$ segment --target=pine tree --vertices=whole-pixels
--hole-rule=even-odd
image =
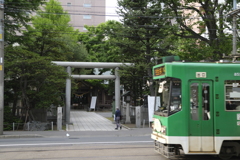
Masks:
[[[118,13],[122,18],[123,28],[122,32],[118,34],[120,40],[119,44],[122,50],[123,56],[123,60],[127,62],[131,62],[135,64],[135,67],[129,68],[122,73],[129,78],[126,84],[135,84],[133,85],[129,85],[129,90],[133,90],[139,95],[135,95],[135,99],[143,94],[142,91],[143,79],[148,79],[152,82],[152,66],[155,65],[155,58],[170,54],[168,51],[171,46],[168,42],[169,34],[168,26],[170,25],[170,21],[164,17],[164,13],[162,8],[162,4],[158,1],[150,0],[140,0],[136,1],[132,0],[122,0],[118,2]],[[153,84],[150,88],[150,95],[155,95],[154,90]]]

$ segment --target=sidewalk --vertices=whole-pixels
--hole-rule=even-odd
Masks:
[[[70,112],[70,122],[74,125],[68,125],[68,128],[65,129],[68,131],[111,131],[115,130],[116,126],[113,122],[94,112],[78,111],[75,110]],[[122,130],[127,130],[124,128],[122,128]]]
[[[0,134],[0,138],[26,138],[47,137],[66,137],[66,134],[68,134],[72,137],[88,137],[95,136],[93,137],[115,136],[117,137],[122,136],[141,136],[145,135],[150,136],[151,132],[151,128],[133,128],[129,128],[125,126],[120,130],[115,130],[116,126],[113,122],[107,119],[107,117],[111,117],[111,112],[106,112],[100,113],[96,112],[76,111],[71,111],[70,114],[70,121],[74,124],[67,127],[70,128],[66,131],[4,131],[2,136]],[[132,124],[133,127],[136,125]]]

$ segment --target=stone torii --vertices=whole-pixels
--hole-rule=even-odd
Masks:
[[[115,79],[115,107],[118,108],[120,107],[120,77],[118,71],[120,66],[130,66],[134,64],[130,63],[124,63],[104,62],[74,62],[56,61],[52,61],[52,63],[53,63],[60,66],[66,67],[66,70],[69,76],[75,79]],[[72,66],[74,68],[115,68],[115,75],[73,75],[71,74],[71,70]],[[66,117],[66,124],[70,124],[70,118],[71,90],[71,78],[67,78],[66,81],[66,86],[65,90],[66,96],[66,103],[65,101],[66,109],[66,113],[65,111]]]

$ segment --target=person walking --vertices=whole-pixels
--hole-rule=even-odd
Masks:
[[[122,126],[120,122],[121,118],[121,111],[119,109],[118,107],[115,113],[115,116],[116,128],[114,129],[118,130],[118,128],[122,129]]]

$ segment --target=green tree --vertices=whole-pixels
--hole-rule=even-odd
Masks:
[[[5,66],[5,72],[7,79],[5,82],[6,87],[5,91],[8,98],[6,104],[12,102],[14,106],[13,109],[15,112],[16,104],[17,99],[21,99],[23,105],[26,109],[39,108],[48,108],[52,104],[59,105],[63,103],[59,98],[62,94],[62,90],[64,89],[65,85],[64,86],[67,75],[62,67],[56,66],[52,64],[49,57],[40,56],[36,53],[29,51],[24,48],[19,46],[17,47],[10,47],[10,46],[6,49],[8,53],[5,57],[6,61]]]
[[[79,39],[80,43],[84,44],[89,54],[89,57],[90,61],[95,62],[115,62],[119,61],[119,57],[118,57],[120,53],[118,47],[112,43],[116,39],[115,35],[116,33],[122,25],[121,23],[113,20],[112,20],[102,23],[95,27],[96,26],[87,26],[86,24],[85,28],[89,31],[83,32],[79,34]]]
[[[87,53],[83,45],[78,43],[78,30],[76,30],[69,24],[70,20],[70,16],[64,11],[59,2],[54,0],[50,0],[43,8],[43,9],[38,11],[36,16],[34,16],[32,21],[33,25],[27,27],[28,31],[24,33],[22,44],[28,47],[28,50],[38,53],[41,56],[45,56],[52,57],[52,59],[56,61],[59,60],[63,61],[65,60],[78,61],[82,61],[86,59]]]
[[[39,6],[44,4],[45,2],[45,0],[33,0],[29,1],[17,0],[5,0],[4,3],[4,26],[5,24],[4,31],[4,35],[5,43],[10,44],[14,44],[12,43],[18,42],[18,38],[17,33],[21,33],[22,32],[22,28],[28,24],[30,22],[31,18],[31,14],[38,10]]]
[[[173,46],[168,42],[169,36],[169,29],[170,21],[165,18],[163,10],[162,5],[159,1],[147,0],[134,1],[132,0],[122,0],[118,2],[118,13],[122,18],[123,28],[118,34],[118,44],[121,49],[122,55],[121,60],[127,62],[131,62],[135,64],[134,67],[129,67],[122,70],[123,81],[127,90],[132,91],[134,100],[146,93],[143,91],[142,87],[146,80],[152,81],[152,66],[155,65],[155,59],[162,56],[169,55],[169,49]],[[149,89],[151,92],[147,94],[154,95],[155,93],[154,86],[152,84]]]
[[[19,46],[15,46],[9,45],[6,47],[5,68],[6,75],[9,80],[6,83],[6,103],[11,102],[14,104],[13,112],[15,114],[16,102],[20,98],[24,106],[28,109],[37,108],[48,108],[52,104],[61,104],[62,100],[58,98],[64,93],[62,93],[65,86],[66,74],[64,68],[53,65],[50,61],[67,61],[65,60],[84,61],[87,57],[87,53],[84,46],[78,43],[78,31],[73,29],[69,24],[70,20],[69,16],[62,8],[57,1],[51,0],[42,8],[44,9],[37,11],[37,15],[32,18],[32,25],[26,27],[27,29],[21,37],[21,41],[19,42]],[[11,99],[7,97],[15,97]]]
[[[160,2],[164,3],[164,10],[167,16],[166,18],[174,17],[172,19],[172,28],[178,28],[178,30],[174,30],[172,31],[174,35],[179,37],[176,43],[177,46],[181,46],[181,50],[172,51],[176,53],[179,52],[179,55],[190,60],[200,60],[202,59],[217,60],[222,57],[223,53],[227,54],[231,54],[231,37],[227,31],[232,31],[229,21],[231,19],[226,19],[226,15],[232,10],[232,1],[228,0],[223,2],[223,1],[200,0],[196,1],[190,0],[184,0],[184,2],[176,0],[165,0]],[[192,45],[187,44],[189,41]]]

